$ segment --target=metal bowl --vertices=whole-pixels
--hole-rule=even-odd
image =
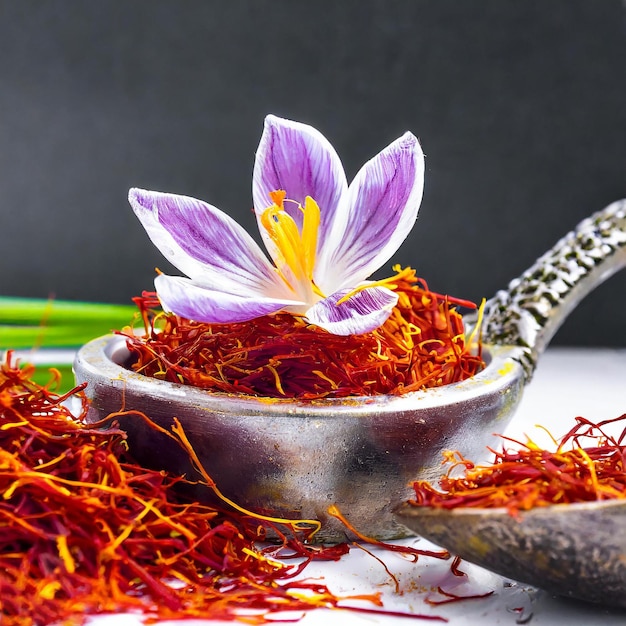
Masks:
[[[205,469],[226,496],[254,512],[295,519],[318,519],[323,523],[317,541],[334,542],[346,540],[345,527],[326,513],[329,506],[335,504],[359,531],[380,539],[398,538],[410,533],[393,518],[393,510],[410,495],[410,482],[417,477],[433,480],[440,472],[443,450],[454,448],[473,458],[483,454],[493,432],[503,432],[520,399],[523,384],[522,367],[511,358],[511,350],[496,348],[489,352],[490,364],[473,379],[441,389],[410,393],[403,396],[364,397],[302,402],[273,400],[216,393],[146,377],[125,367],[131,358],[123,336],[106,336],[88,343],[78,353],[74,368],[78,382],[86,381],[90,405],[87,420],[94,421],[122,409],[142,412],[168,431],[177,417]],[[143,464],[198,479],[185,451],[134,413],[118,418],[122,427],[128,434],[132,454]],[[210,499],[210,490],[199,485],[193,495],[202,500]]]
[[[202,464],[223,493],[242,506],[259,513],[298,519],[317,519],[323,522],[318,541],[333,542],[345,540],[346,528],[327,513],[329,505],[336,505],[358,531],[381,540],[402,537],[411,532],[395,520],[393,510],[411,494],[409,484],[416,479],[434,480],[440,473],[443,450],[454,449],[479,462],[494,433],[503,433],[517,406],[525,383],[529,380],[541,353],[566,316],[587,293],[626,264],[626,201],[617,202],[582,222],[516,280],[487,303],[483,332],[487,367],[476,376],[461,383],[400,396],[368,397],[300,402],[256,398],[213,393],[138,375],[128,368],[130,356],[122,336],[108,336],[90,342],[79,351],[74,367],[78,382],[86,382],[90,404],[88,420],[95,421],[119,410],[141,411],[167,430],[178,417]],[[118,419],[128,434],[133,454],[141,463],[198,478],[185,451],[134,413]],[[198,486],[194,495],[201,500],[212,498],[209,488]]]

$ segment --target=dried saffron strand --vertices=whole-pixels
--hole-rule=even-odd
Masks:
[[[496,451],[493,464],[476,466],[456,452],[448,452],[444,457],[449,466],[446,476],[440,480],[440,489],[436,489],[426,481],[414,482],[415,505],[445,508],[469,507],[482,508],[506,507],[511,514],[536,507],[558,504],[626,498],[626,426],[617,437],[607,434],[606,427],[626,421],[626,415],[596,423],[581,417],[576,418],[576,424],[558,443],[555,451],[541,449],[529,439],[526,444],[503,438],[516,444],[519,449]],[[451,475],[458,466],[464,469],[462,476]]]
[[[3,626],[23,626],[72,621],[79,624],[90,613],[138,610],[155,619],[197,618],[232,619],[244,614],[248,622],[263,621],[270,612],[304,611],[319,607],[336,607],[350,598],[337,598],[320,582],[292,580],[302,569],[276,561],[282,547],[275,547],[272,554],[255,548],[255,541],[263,538],[266,527],[256,519],[181,500],[172,486],[183,480],[137,466],[127,458],[124,435],[113,426],[106,431],[85,427],[51,391],[30,381],[31,368],[19,369],[7,361],[0,368],[0,528],[0,613]],[[306,547],[293,532],[285,546],[291,554],[299,553],[307,559],[340,557],[342,550]],[[380,606],[377,594],[359,597]],[[173,579],[179,584],[173,587],[166,582]]]
[[[291,521],[283,518],[278,518],[248,511],[223,494],[208,474],[200,462],[196,453],[186,435],[179,420],[174,417],[174,423],[173,432],[177,434],[183,447],[188,453],[193,465],[203,478],[205,482],[223,502],[227,504],[235,510],[246,515],[254,515],[254,519],[275,524],[288,524],[297,530],[304,530],[306,533],[306,538],[310,539],[321,529],[321,522],[312,519],[292,520]]]
[[[400,299],[387,322],[376,331],[358,336],[336,336],[308,324],[300,318],[284,313],[261,317],[246,323],[212,325],[194,322],[160,312],[155,294],[147,293],[135,300],[146,326],[144,336],[140,337],[130,330],[123,331],[133,356],[132,369],[148,376],[216,391],[275,398],[294,398],[307,399],[398,394],[454,383],[471,377],[483,368],[479,342],[466,341],[462,317],[457,310],[458,306],[475,308],[475,304],[431,292],[424,280],[417,278],[413,270],[396,268],[397,276],[385,284],[395,290]]]
[[[424,599],[426,603],[432,606],[437,606],[469,600],[486,598],[494,594],[494,591],[489,591],[481,594],[459,595],[446,591],[439,586],[436,591],[445,598],[438,600],[436,600],[429,598]]]
[[[327,513],[338,520],[359,539],[365,543],[383,548],[390,551],[399,552],[412,557],[416,562],[419,556],[426,556],[445,560],[450,558],[450,553],[446,550],[432,551],[386,543],[363,534],[351,524],[347,518],[343,515],[336,505],[332,505],[327,508]]]
[[[451,573],[455,576],[460,577],[467,577],[467,574],[460,569],[460,567],[462,560],[457,554],[454,558],[450,568]]]
[[[152,428],[169,437],[186,452],[193,467],[201,477],[203,484],[213,491],[220,501],[242,514],[252,516],[257,520],[274,524],[285,524],[290,526],[293,530],[302,531],[306,539],[310,540],[321,529],[321,521],[310,519],[291,520],[264,515],[247,510],[231,499],[224,495],[202,465],[183,428],[178,418],[174,417],[173,422],[172,432],[168,431],[151,420],[143,413],[139,411],[121,411],[116,413],[112,413],[100,423],[104,424],[117,417],[132,415],[145,421]]]
[[[419,556],[427,556],[446,560],[450,558],[451,554],[447,550],[434,551],[395,545],[377,540],[364,535],[355,529],[334,504],[327,509],[328,514],[342,522],[349,530],[363,542],[383,548],[390,551],[401,552],[417,561]],[[440,585],[436,591],[446,599],[435,601],[427,597],[424,601],[430,605],[448,604],[468,600],[485,598],[493,594],[493,590],[482,594],[473,594],[462,596],[446,591]],[[399,592],[399,582],[382,560],[361,545],[354,544],[380,562],[395,585],[396,592]],[[461,558],[455,555],[450,566],[450,571],[453,576],[460,577],[467,577],[466,573],[460,570]]]

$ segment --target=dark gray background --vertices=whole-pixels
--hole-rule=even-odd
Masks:
[[[408,129],[420,137],[427,159],[425,195],[417,226],[394,260],[414,266],[434,289],[477,300],[503,287],[584,217],[626,193],[626,7],[620,0],[486,1],[449,0],[193,1],[17,1],[0,3],[0,237],[2,294],[122,302],[152,286],[155,265],[169,271],[126,204],[127,188],[137,186],[197,196],[223,208],[252,230],[257,230],[251,211],[251,168],[264,117],[268,112],[314,124],[336,146],[350,179],[364,161]],[[616,276],[590,296],[570,318],[555,340],[567,344],[626,345],[626,277]]]

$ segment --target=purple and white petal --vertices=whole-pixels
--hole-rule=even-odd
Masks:
[[[341,211],[347,211],[347,223],[335,250],[325,247],[318,259],[314,277],[319,287],[326,293],[361,282],[388,261],[404,240],[415,223],[423,194],[424,176],[424,157],[418,139],[408,131],[363,166],[349,187],[346,205],[342,204]]]
[[[347,192],[347,182],[341,161],[333,147],[321,133],[311,126],[270,115],[266,117],[264,129],[256,155],[253,176],[253,201],[261,233],[272,258],[276,260],[275,247],[265,232],[259,217],[270,204],[269,191],[284,190],[287,198],[304,206],[306,196],[311,196],[317,203],[322,213],[318,239],[318,251],[330,237],[330,232],[336,230],[343,231],[345,215],[338,215],[337,210],[341,197]],[[285,209],[301,228],[302,220],[301,211],[292,203],[285,203]]]
[[[199,284],[218,290],[242,295],[290,298],[290,292],[261,249],[247,232],[231,218],[215,207],[196,199],[185,196],[134,189],[129,192],[130,204],[152,241],[168,261]]]
[[[165,311],[172,312],[182,317],[199,322],[216,323],[244,322],[258,317],[277,312],[285,307],[300,304],[292,300],[284,300],[265,297],[253,297],[207,289],[184,277],[174,277],[161,274],[155,278],[155,286],[158,296]]]
[[[306,312],[306,320],[336,335],[357,335],[373,331],[380,326],[387,320],[398,300],[397,294],[385,287],[371,287],[357,292],[343,303],[337,304],[350,290],[343,290],[317,303]]]

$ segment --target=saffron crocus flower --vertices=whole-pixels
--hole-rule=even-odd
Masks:
[[[253,176],[253,203],[260,231],[273,265],[251,236],[239,225],[215,206],[184,196],[134,189],[129,192],[130,204],[159,251],[187,277],[176,277],[160,274],[155,279],[156,291],[165,310],[195,321],[213,323],[242,322],[281,311],[303,316],[307,321],[337,335],[360,334],[374,330],[387,319],[398,300],[391,283],[366,281],[370,275],[388,261],[409,233],[415,221],[423,193],[424,157],[417,138],[408,131],[365,164],[348,187],[341,161],[330,143],[313,127],[269,115],[256,155]]]

